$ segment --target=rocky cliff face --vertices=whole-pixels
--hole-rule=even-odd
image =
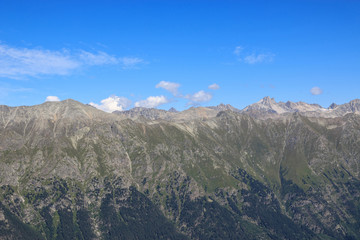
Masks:
[[[0,107],[0,239],[360,239],[360,141],[360,116],[356,114],[359,109],[356,100],[325,111],[338,113],[327,116],[308,114],[321,106],[298,103],[279,104],[268,98],[255,105],[241,111],[225,105],[209,108],[194,108],[181,112],[159,111],[157,116],[153,110],[134,111],[130,113],[109,114],[72,100],[29,107]]]

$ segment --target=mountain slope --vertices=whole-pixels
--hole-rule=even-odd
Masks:
[[[192,108],[186,111],[172,114],[177,115],[172,119],[140,120],[127,118],[122,115],[109,114],[71,100],[56,103],[48,103],[36,106],[12,108],[1,105],[0,146],[0,197],[1,201],[0,220],[0,238],[18,239],[26,235],[40,236],[45,239],[237,239],[360,239],[359,225],[360,213],[360,169],[359,165],[360,147],[360,116],[352,113],[339,117],[311,117],[299,112],[281,114],[277,117],[263,120],[245,112],[237,112],[232,109]]]

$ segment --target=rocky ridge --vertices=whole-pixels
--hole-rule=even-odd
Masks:
[[[350,113],[360,114],[360,99],[356,99],[344,104],[340,105],[333,103],[327,109],[317,104],[310,104],[303,102],[293,102],[289,101],[285,102],[276,102],[274,98],[265,97],[258,102],[248,106],[241,110],[234,107],[229,104],[220,104],[215,106],[191,108],[181,112],[179,112],[173,109],[169,110],[169,111],[151,108],[135,108],[125,111],[114,111],[115,114],[136,120],[145,118],[147,120],[169,120],[167,121],[187,120],[201,118],[211,118],[221,111],[229,111],[246,114],[256,118],[260,118],[264,119],[269,118],[277,118],[287,114],[298,113],[311,117],[318,117],[331,118],[340,117]]]
[[[341,105],[331,104],[328,108],[324,108],[317,104],[310,104],[303,102],[295,102],[287,101],[286,103],[282,102],[275,102],[274,98],[266,97],[258,102],[248,106],[241,111],[241,112],[249,114],[255,117],[276,117],[279,115],[297,112],[301,113],[304,115],[309,116],[331,118],[343,116],[350,113],[360,114],[360,100],[356,99],[349,102]]]

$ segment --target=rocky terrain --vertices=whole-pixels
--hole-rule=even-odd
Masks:
[[[0,239],[360,239],[360,99],[341,105],[331,105],[328,109],[314,104],[288,102],[284,103],[267,97],[241,110],[228,105],[192,108],[181,112],[138,108],[122,112],[106,113],[73,100],[58,102],[47,102],[41,105],[16,107],[0,106]]]

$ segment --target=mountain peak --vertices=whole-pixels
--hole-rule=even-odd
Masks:
[[[279,114],[299,112],[303,113],[306,112],[324,112],[324,108],[317,104],[310,104],[303,102],[295,102],[287,101],[286,103],[282,102],[276,102],[274,98],[271,98],[267,96],[262,99],[256,103],[250,105],[245,108],[241,111],[257,117],[265,117],[274,116],[274,114]]]
[[[221,103],[219,105],[215,106],[206,107],[217,111],[224,111],[228,110],[236,112],[240,112],[240,110],[236,108],[229,104],[225,104]]]
[[[77,112],[80,110],[83,112],[101,113],[104,112],[88,104],[84,104],[78,101],[71,99],[65,99],[67,100],[57,101],[51,101],[45,102],[39,105],[31,106],[29,107],[36,107],[40,109],[45,112],[54,112],[52,111],[62,112],[65,114],[72,114],[72,112]]]
[[[178,111],[173,107],[172,107],[167,111],[170,112],[177,113]]]
[[[328,108],[329,109],[335,109],[338,105],[336,103],[332,103]]]
[[[276,104],[276,102],[274,98],[269,98],[271,97],[267,96],[260,100],[260,103],[262,103],[266,105],[275,104]]]
[[[355,99],[351,101],[350,100],[350,104],[360,104],[360,99]]]

